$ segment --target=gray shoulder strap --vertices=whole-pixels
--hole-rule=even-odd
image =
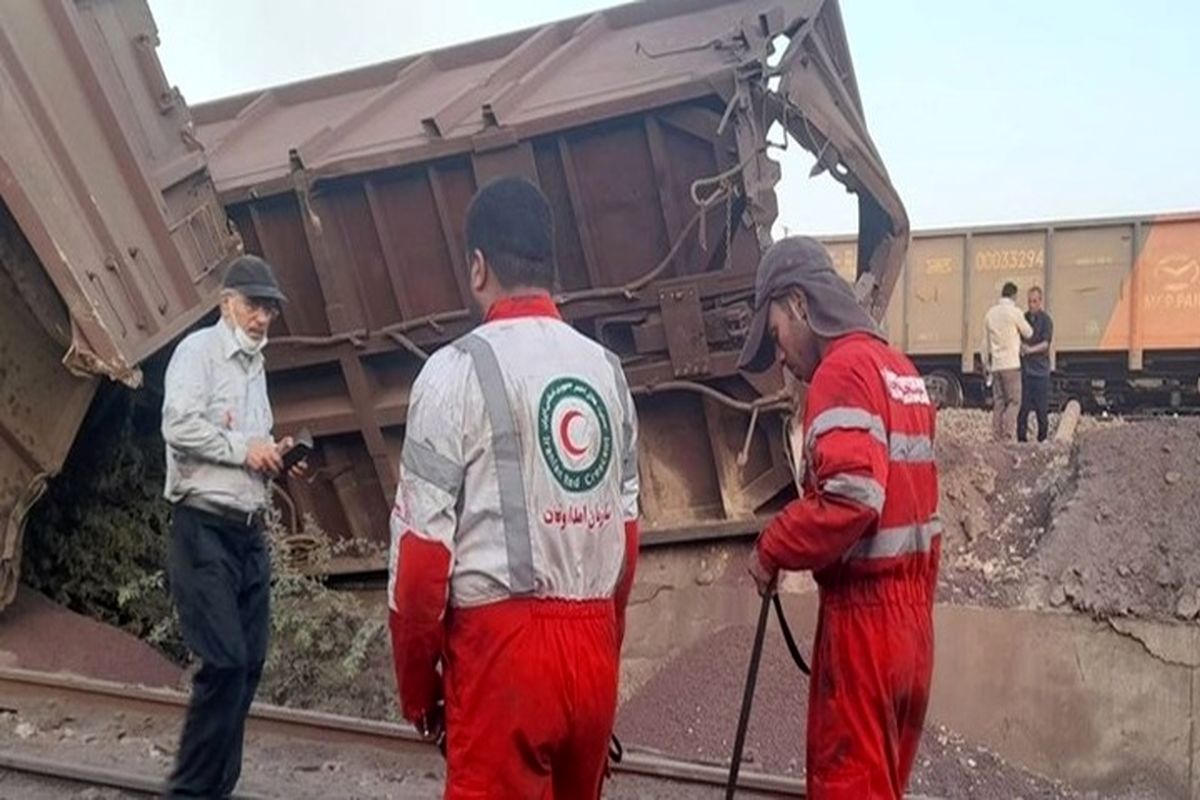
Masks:
[[[531,538],[522,467],[521,448],[512,411],[497,357],[489,343],[478,335],[468,335],[456,341],[452,346],[470,356],[482,393],[493,436],[492,446],[505,536],[511,586],[510,590],[517,595],[533,593],[535,586]]]

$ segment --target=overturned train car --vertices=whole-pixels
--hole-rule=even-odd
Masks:
[[[139,361],[164,346],[211,308],[222,264],[238,249],[208,174],[204,152],[192,135],[187,106],[165,80],[156,55],[157,33],[145,0],[14,0],[0,4],[0,609],[11,602],[17,589],[25,517],[65,458],[101,379],[140,385]]]
[[[780,445],[778,378],[753,383],[736,372],[735,359],[749,319],[754,270],[775,219],[778,166],[768,155],[768,133],[775,122],[818,157],[820,166],[858,195],[861,217],[854,266],[863,300],[880,316],[903,264],[908,235],[906,215],[867,131],[838,6],[831,0],[661,0],[624,6],[508,35],[198,106],[193,112],[223,201],[247,247],[275,264],[290,301],[269,346],[269,379],[280,433],[309,429],[318,441],[314,475],[286,485],[292,520],[308,515],[336,540],[384,544],[411,385],[427,354],[470,328],[462,224],[475,188],[498,174],[524,175],[540,185],[554,205],[563,315],[622,357],[642,420],[643,513],[646,543],[751,532],[793,486],[792,468]],[[334,558],[336,573],[376,569],[384,562],[377,547]]]

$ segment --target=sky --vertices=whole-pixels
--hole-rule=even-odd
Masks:
[[[1200,4],[1189,0],[1156,0],[1139,5],[1113,0],[842,0],[843,15],[869,128],[906,206],[914,229],[1200,210]],[[169,78],[192,103],[372,63],[534,25],[612,5],[588,0],[337,0],[149,0],[162,39],[159,54]],[[856,206],[840,185],[826,175],[809,179],[810,157],[796,146],[781,154],[780,225],[795,233],[842,233],[856,228]]]

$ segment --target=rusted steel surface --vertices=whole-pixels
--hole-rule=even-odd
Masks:
[[[21,528],[27,511],[42,494],[47,475],[61,465],[94,392],[96,381],[76,378],[60,364],[70,340],[71,328],[67,311],[9,213],[0,206],[0,314],[0,609],[14,598],[21,558]]]
[[[59,469],[101,375],[137,386],[139,361],[164,345],[211,308],[220,265],[239,245],[228,227],[183,102],[165,81],[156,57],[157,34],[145,0],[14,0],[0,4],[0,305],[0,591],[0,608],[11,599],[20,552],[20,533],[24,515],[48,475]]]
[[[476,187],[499,174],[524,175],[541,185],[554,209],[562,309],[568,320],[622,356],[642,419],[643,512],[648,542],[702,530],[753,532],[761,516],[782,500],[793,483],[776,434],[778,416],[765,412],[750,432],[748,413],[780,387],[773,381],[749,383],[734,368],[749,317],[754,271],[775,219],[778,165],[768,157],[767,129],[777,119],[813,150],[845,152],[827,164],[838,179],[870,192],[862,259],[881,271],[868,284],[886,292],[895,281],[885,275],[908,233],[903,211],[861,123],[861,107],[836,3],[817,0],[662,0],[623,6],[513,34],[203,105],[193,110],[221,195],[247,247],[275,264],[292,302],[285,309],[267,358],[277,424],[283,434],[307,427],[318,437],[319,465],[313,480],[288,485],[296,506],[336,537],[384,543],[410,388],[425,355],[470,329],[462,222]],[[787,90],[792,75],[804,77],[806,89]],[[382,561],[344,561],[346,571]],[[771,68],[767,58],[782,55],[784,67]]]
[[[203,152],[190,134],[188,109],[163,80],[153,49],[158,37],[146,4],[138,0],[77,3],[66,0],[19,0],[0,5],[0,84],[5,112],[0,118],[0,194],[71,312],[76,331],[67,365],[74,369],[136,383],[136,363],[166,343],[210,307],[217,276],[213,270],[234,248],[207,172]]]

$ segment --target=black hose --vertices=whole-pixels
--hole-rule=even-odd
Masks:
[[[611,734],[609,749],[609,761],[614,764],[619,764],[623,761],[624,749],[623,745],[618,738],[615,733]]]
[[[794,662],[801,672],[807,676],[811,674],[810,669],[799,649],[786,619],[779,593],[775,593],[772,598],[777,617],[786,646]]]
[[[726,793],[726,800],[732,800],[736,790],[755,687],[763,649],[766,626],[770,604],[770,595],[764,596],[759,615],[738,724]]]
[[[770,595],[764,596],[758,619],[751,657],[735,739],[734,748],[726,790],[726,800],[732,800],[736,790],[750,714],[764,642],[769,607],[773,605],[788,650],[795,664],[804,675],[810,675],[810,668],[799,649],[785,616],[779,594],[773,591]]]

